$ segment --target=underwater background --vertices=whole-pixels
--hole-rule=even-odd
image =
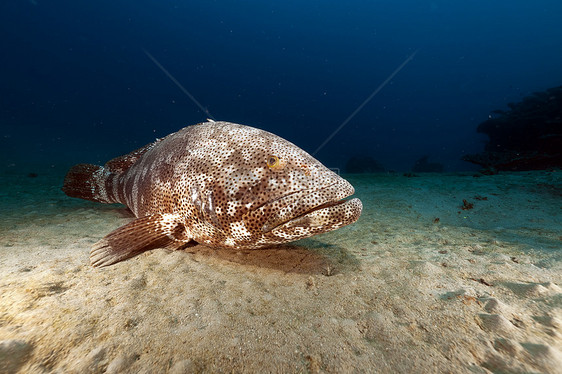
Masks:
[[[84,1],[2,0],[0,8],[0,373],[374,373],[560,373],[562,362],[562,29],[562,0],[432,1]],[[66,172],[74,163],[100,164],[209,117],[268,130],[296,144],[332,169],[338,167],[364,205],[360,220],[341,229],[288,244],[256,250],[218,250],[199,244],[175,251],[160,247],[101,270],[90,265],[91,247],[109,233],[135,219],[125,206],[69,198],[61,189]]]
[[[7,0],[0,3],[0,91],[0,159],[2,168],[17,168],[23,165],[46,165],[63,168],[78,162],[102,163],[188,125],[204,121],[208,117],[263,128],[287,139],[312,154],[402,63],[407,62],[315,156],[329,167],[343,168],[352,156],[370,156],[389,170],[408,171],[424,154],[447,171],[477,170],[477,166],[461,160],[464,155],[481,152],[488,137],[475,131],[494,109],[507,109],[507,104],[562,83],[562,2],[554,0],[531,2],[519,0],[483,1],[292,1],[274,2],[252,1],[81,1]],[[202,105],[198,106],[173,82],[172,77]]]

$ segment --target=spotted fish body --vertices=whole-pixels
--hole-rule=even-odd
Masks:
[[[191,242],[195,242],[218,248],[252,249],[284,243],[334,230],[356,221],[361,214],[362,206],[359,199],[343,200],[355,192],[351,184],[327,168],[307,153],[293,144],[267,131],[232,123],[211,121],[185,128],[129,154],[109,161],[104,167],[82,164],[74,166],[66,176],[63,190],[67,195],[105,203],[123,203],[134,213],[137,219],[107,235],[93,246],[90,258],[94,266],[106,266],[151,249],[163,247],[178,249]]]

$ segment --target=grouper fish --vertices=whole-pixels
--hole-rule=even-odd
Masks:
[[[288,242],[331,231],[355,222],[361,214],[362,204],[358,198],[345,199],[355,193],[352,185],[291,142],[264,130],[238,124],[210,121],[186,127],[126,155],[110,160],[103,166],[80,164],[73,166],[65,177],[63,191],[69,196],[104,203],[120,203],[126,205],[137,218],[113,231],[94,244],[90,253],[91,264],[96,267],[108,266],[154,248],[180,249],[194,242],[216,248],[255,249]]]

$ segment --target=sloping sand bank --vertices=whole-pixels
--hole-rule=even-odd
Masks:
[[[562,172],[539,172],[476,177],[469,175],[425,175],[409,178],[399,175],[350,177],[366,209],[357,224],[292,245],[264,250],[233,252],[197,246],[181,251],[155,250],[105,269],[92,269],[88,263],[89,245],[131,218],[122,207],[96,204],[67,198],[60,191],[62,173],[40,172],[36,178],[5,171],[1,176],[0,261],[0,373],[106,373],[275,372],[345,373],[350,372],[415,373],[562,372]]]

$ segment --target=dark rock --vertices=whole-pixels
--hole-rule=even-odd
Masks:
[[[404,175],[402,176],[410,178],[414,177],[418,177],[420,176],[410,172],[406,172],[402,174]]]
[[[355,156],[349,159],[345,167],[345,173],[368,173],[385,172],[385,169],[380,163],[369,156]]]
[[[432,163],[428,162],[429,156],[425,155],[416,161],[412,168],[413,173],[414,172],[443,172],[444,168],[443,164],[437,163]]]

